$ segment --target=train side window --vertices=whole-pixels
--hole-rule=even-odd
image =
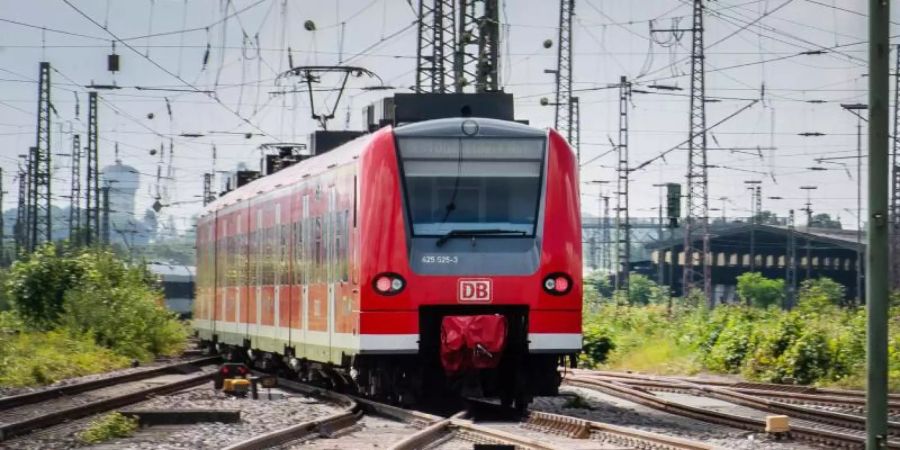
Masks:
[[[303,228],[302,219],[298,219],[294,224],[293,257],[293,262],[294,284],[304,284],[302,267],[303,259],[302,261],[303,243]]]
[[[344,221],[345,239],[343,245],[342,259],[343,263],[343,281],[349,281],[349,267],[350,257],[349,250],[350,246],[349,246],[351,231],[350,225],[349,221],[350,211],[345,211],[344,216]]]
[[[276,270],[277,260],[274,249],[276,236],[275,235],[276,228],[274,225],[266,228],[265,239],[265,252],[264,257],[266,262],[265,281],[265,285],[274,285],[274,279]]]
[[[255,271],[255,285],[260,286],[264,283],[263,276],[264,263],[263,256],[264,233],[263,222],[263,213],[262,209],[258,209],[257,212],[256,228],[254,231],[255,240],[254,245],[255,253],[254,251]]]

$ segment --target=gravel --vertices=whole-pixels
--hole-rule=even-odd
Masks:
[[[764,433],[757,433],[708,423],[663,412],[588,389],[573,387],[565,387],[560,390],[564,395],[557,397],[538,397],[532,405],[533,410],[543,411],[654,432],[669,436],[680,437],[704,442],[727,449],[742,450],[770,449],[775,450],[804,450],[820,448],[797,442],[774,440]],[[567,396],[576,395],[584,399],[591,409],[566,407]]]
[[[143,428],[131,437],[111,440],[99,445],[91,446],[80,445],[75,437],[76,433],[84,428],[89,420],[81,420],[64,427],[33,435],[27,438],[8,443],[8,448],[0,444],[0,448],[31,449],[64,449],[76,447],[100,449],[144,449],[149,450],[178,449],[216,449],[270,431],[337,413],[341,408],[308,397],[272,390],[276,394],[272,400],[267,400],[265,392],[261,392],[259,400],[227,396],[216,390],[210,384],[168,396],[160,397],[128,407],[134,409],[196,408],[201,409],[241,409],[241,422],[231,424],[211,423],[171,426],[155,426]]]
[[[281,448],[293,450],[364,450],[385,449],[409,435],[420,430],[411,425],[404,423],[373,416],[365,416],[354,425],[331,436],[324,436],[316,435],[299,442],[292,443]]]

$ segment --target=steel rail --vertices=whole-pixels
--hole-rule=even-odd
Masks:
[[[622,383],[613,383],[591,378],[590,377],[567,377],[563,382],[569,385],[582,387],[603,392],[610,395],[621,398],[655,409],[711,423],[731,426],[736,428],[759,432],[765,432],[765,420],[710,410],[660,398]],[[792,425],[789,434],[793,437],[810,442],[844,446],[852,448],[862,448],[865,444],[865,438],[863,434],[850,429],[827,429],[813,426],[808,423]],[[887,441],[887,448],[900,449],[900,441]]]
[[[734,388],[768,390],[776,392],[793,392],[814,395],[818,394],[851,398],[865,399],[865,391],[797,385],[755,382],[704,379],[693,377],[675,376],[670,378],[698,384]],[[637,373],[595,370],[587,369],[566,369],[575,375],[580,376],[600,376],[639,380],[645,380],[651,375]],[[900,394],[889,394],[889,399],[900,403]]]
[[[254,450],[282,444],[321,431],[320,421],[326,421],[332,426],[348,426],[354,422],[334,424],[328,421],[336,421],[350,412],[360,415],[364,412],[394,419],[422,429],[389,446],[395,450],[409,450],[422,448],[454,433],[466,435],[486,442],[513,445],[519,448],[546,450],[561,448],[538,440],[520,437],[506,432],[475,424],[465,418],[469,411],[464,411],[447,418],[386,404],[363,398],[342,394],[296,381],[279,378],[279,385],[293,391],[347,405],[349,409],[330,417],[292,426],[296,433],[291,437],[279,437],[270,441],[268,437],[257,437],[226,448],[230,450]],[[664,450],[710,450],[716,447],[702,443],[639,430],[549,413],[531,412],[528,424],[537,428],[565,431],[573,425],[584,424],[585,433],[580,433],[576,438],[587,438],[594,434],[607,441],[622,444],[639,444],[644,448],[652,448]],[[349,408],[350,402],[355,403],[357,409]],[[280,431],[269,433],[276,437]],[[261,444],[259,439],[266,439]]]
[[[703,385],[673,378],[665,378],[646,376],[643,379],[623,382],[632,385],[640,384],[643,388],[649,385],[665,390],[677,391],[701,395],[726,401],[739,405],[779,414],[784,414],[800,419],[857,430],[865,430],[866,422],[863,416],[840,412],[817,409],[790,403],[762,398],[757,394],[740,392],[735,388]],[[889,435],[900,436],[900,422],[888,422]],[[793,393],[782,393],[782,395],[793,394],[794,398],[798,395],[804,395]],[[597,379],[611,380],[604,376]]]
[[[68,421],[111,410],[142,401],[151,397],[175,392],[198,385],[211,380],[215,372],[209,372],[162,385],[154,386],[125,394],[67,408],[54,411],[17,422],[0,424],[0,441],[31,432],[38,429],[45,428]]]
[[[357,405],[355,404],[334,415],[297,424],[252,437],[252,438],[224,447],[224,450],[259,450],[274,447],[314,434],[327,434],[350,426],[356,423],[363,415],[362,411],[357,410]]]
[[[308,396],[322,399],[332,403],[336,403],[344,407],[337,413],[326,417],[295,424],[254,436],[242,441],[226,446],[223,450],[259,450],[277,446],[315,434],[328,434],[352,426],[363,416],[363,412],[360,408],[360,404],[349,396],[306,384],[285,379],[279,378],[277,384],[288,389]],[[259,375],[267,375],[261,372],[254,372]]]
[[[184,361],[110,377],[72,384],[48,388],[28,393],[0,398],[0,411],[29,404],[41,402],[60,397],[69,396],[118,384],[150,378],[183,368],[192,367],[215,363],[221,360],[219,356],[213,356]]]
[[[712,450],[718,448],[709,444],[682,438],[667,436],[656,433],[573,417],[543,412],[530,412],[527,422],[534,427],[555,429],[578,438],[587,438],[593,434],[599,436],[604,441],[636,448],[651,448],[661,450]]]
[[[674,384],[667,379],[673,379],[680,382],[684,381],[704,386],[725,387],[732,391],[750,395],[775,399],[781,402],[800,404],[807,404],[862,409],[865,405],[864,397],[852,395],[844,395],[825,392],[813,387],[806,388],[802,390],[786,390],[782,389],[756,388],[750,383],[706,383],[700,380],[677,377],[667,377],[665,381],[647,378],[625,378],[617,376],[599,375],[588,375],[592,378],[596,378],[608,381],[617,381],[654,391],[673,392],[687,392],[691,390]],[[889,410],[894,414],[900,414],[900,401],[890,401]],[[785,386],[789,388],[794,386]]]

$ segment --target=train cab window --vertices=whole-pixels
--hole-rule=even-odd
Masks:
[[[454,231],[477,230],[494,230],[531,236],[535,233],[540,202],[545,138],[467,137],[406,137],[397,139],[413,236],[439,236]]]

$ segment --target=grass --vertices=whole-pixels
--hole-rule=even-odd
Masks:
[[[127,437],[131,436],[138,427],[138,419],[126,416],[118,412],[113,412],[89,423],[87,427],[76,435],[80,442],[87,444],[94,444],[117,438]]]
[[[90,335],[78,335],[62,330],[44,332],[22,332],[3,335],[0,339],[0,386],[11,387],[23,387],[50,384],[62,379],[76,377],[118,369],[129,366],[130,359],[119,355],[109,349],[99,346]]]
[[[679,344],[676,340],[670,339],[666,336],[661,336],[657,338],[649,339],[641,345],[636,346],[626,352],[615,352],[604,367],[614,370],[629,370],[662,375],[683,374],[695,374],[702,370],[701,364],[697,360],[697,356],[695,350],[687,346]]]

